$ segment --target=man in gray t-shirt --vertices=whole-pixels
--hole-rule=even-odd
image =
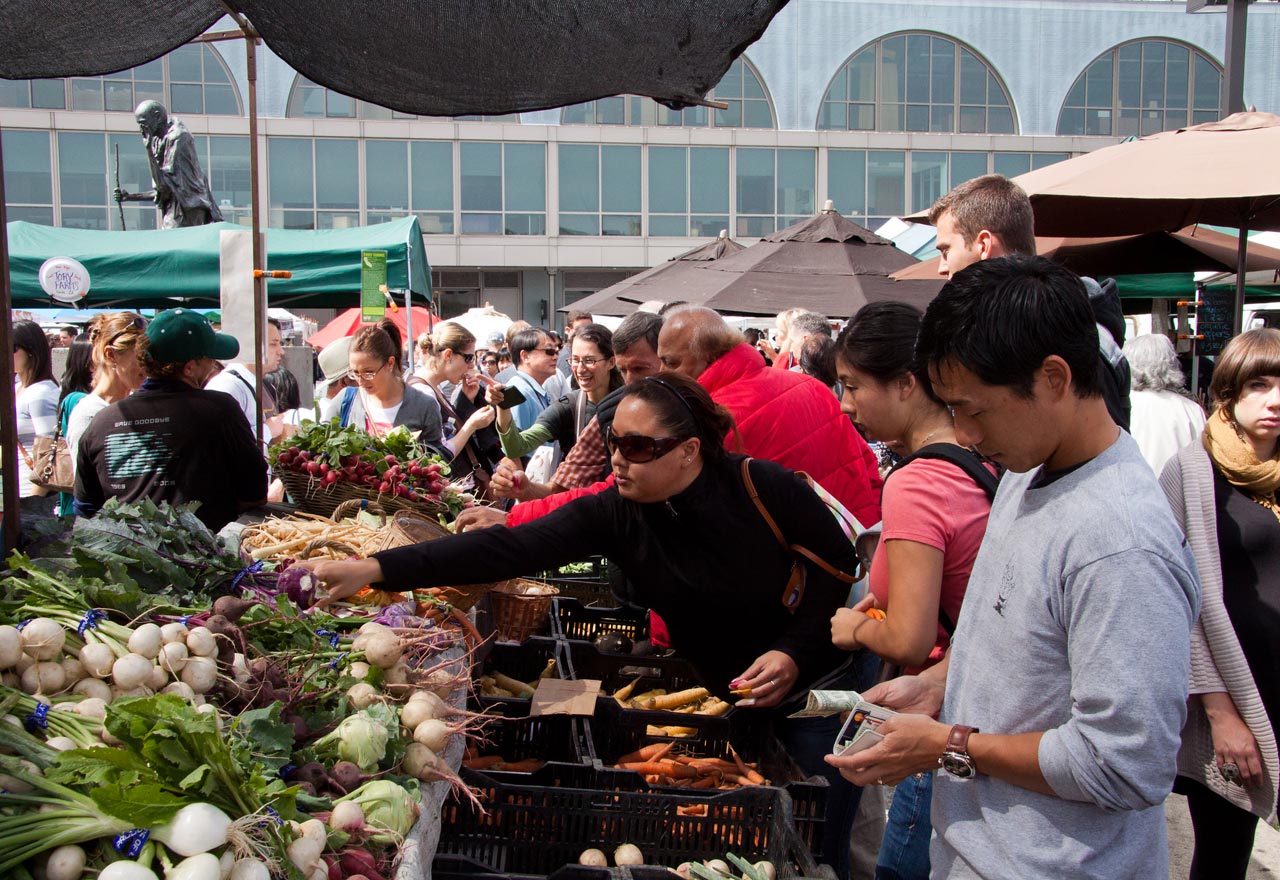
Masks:
[[[932,803],[934,877],[1167,878],[1167,851],[1162,803],[1172,787],[1188,689],[1190,632],[1200,603],[1194,560],[1133,440],[1114,423],[1103,400],[1096,335],[1085,288],[1072,273],[1041,258],[1010,257],[978,262],[956,274],[931,305],[922,324],[916,352],[929,366],[934,391],[953,409],[958,437],[1005,468],[946,661],[917,676],[898,678],[867,692],[866,699],[903,713],[883,724],[884,742],[853,755],[827,758],[857,784],[894,783],[912,773],[937,771]]]

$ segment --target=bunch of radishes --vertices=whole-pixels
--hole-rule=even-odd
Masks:
[[[402,463],[395,455],[387,454],[377,461],[355,454],[346,455],[334,463],[326,453],[318,453],[292,446],[279,452],[276,458],[276,466],[308,475],[318,480],[325,486],[343,482],[369,487],[381,495],[393,495],[411,501],[426,501],[439,502],[449,485],[444,474],[444,467],[440,462],[427,458]]]

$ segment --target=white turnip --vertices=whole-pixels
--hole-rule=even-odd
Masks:
[[[389,668],[384,669],[383,681],[385,685],[392,686],[398,686],[407,685],[410,679],[410,668],[403,662],[397,662]]]
[[[55,736],[50,738],[46,741],[46,745],[57,751],[68,751],[79,747],[76,742],[65,736]]]
[[[219,858],[212,854],[206,852],[189,857],[165,871],[165,880],[220,880],[221,872]]]
[[[608,863],[605,855],[601,850],[594,848],[590,848],[581,853],[578,860],[579,865],[594,867],[607,867]]]
[[[148,868],[134,861],[128,860],[118,860],[107,865],[98,875],[97,880],[158,880],[157,875]]]
[[[186,645],[190,654],[205,657],[215,657],[218,652],[216,638],[210,630],[204,627],[197,627],[189,632],[186,639]]]
[[[408,703],[424,703],[429,712],[429,717],[438,718],[447,718],[451,713],[451,708],[438,695],[430,691],[416,691],[410,699]]]
[[[196,695],[192,688],[184,682],[180,681],[174,681],[165,686],[161,692],[165,694],[176,695],[187,701],[193,701]]]
[[[768,860],[762,860],[754,863],[753,867],[757,873],[769,880],[775,880],[776,876],[776,868],[772,862]]]
[[[126,690],[132,689],[146,685],[151,671],[154,666],[152,661],[140,655],[133,653],[128,653],[114,662],[111,671],[112,680],[117,687]]]
[[[84,645],[79,652],[79,658],[86,673],[100,679],[105,678],[111,674],[113,664],[116,658],[110,647],[102,643],[91,642]]]
[[[162,635],[161,628],[153,623],[145,623],[138,626],[129,638],[127,644],[130,651],[150,659],[155,659],[160,649],[162,642]]]
[[[159,691],[164,689],[170,682],[169,674],[162,668],[158,666],[153,666],[149,674],[148,679],[145,685],[153,691]]]
[[[144,685],[132,688],[122,688],[114,685],[111,689],[111,698],[110,702],[120,699],[151,696],[154,692]]]
[[[84,871],[86,863],[86,852],[78,845],[64,845],[56,848],[50,852],[46,862],[45,873],[47,880],[79,880]]]
[[[247,858],[235,861],[228,875],[227,880],[271,880],[269,869],[262,861],[252,858]]]
[[[374,631],[369,634],[363,648],[366,660],[371,664],[385,670],[391,669],[402,657],[404,648],[401,640],[393,633],[388,630],[383,632]]]
[[[408,743],[402,765],[405,772],[423,782],[434,782],[448,778],[452,775],[451,768],[430,749],[421,743],[416,741]]]
[[[9,625],[0,625],[0,669],[9,669],[15,665],[23,653],[23,646],[20,632],[16,627]]]
[[[207,852],[227,843],[228,833],[231,821],[219,808],[206,803],[187,804],[179,810],[170,822],[153,828],[151,837],[159,841],[176,853],[185,857]]]
[[[353,678],[357,680],[364,680],[368,675],[371,668],[369,664],[363,661],[353,661],[348,668],[348,674]]]
[[[185,624],[178,622],[173,622],[161,626],[161,632],[162,642],[165,644],[176,642],[183,642],[184,644],[189,631]]]
[[[442,753],[447,748],[452,731],[448,724],[437,718],[428,718],[414,728],[414,741],[423,744],[437,754]]]
[[[60,662],[65,676],[65,686],[71,686],[83,679],[86,675],[83,665],[77,658],[69,657],[63,657]]]
[[[402,726],[410,730],[414,730],[425,721],[434,717],[432,713],[432,706],[422,700],[411,700],[402,707],[400,714]]]
[[[12,689],[20,689],[20,676],[12,671],[8,671],[0,675],[0,683],[6,687]]]
[[[21,674],[21,689],[28,694],[49,694],[56,693],[63,689],[65,682],[65,674],[60,663],[48,661],[36,662]]]
[[[189,657],[189,652],[185,643],[175,641],[163,645],[160,649],[157,660],[160,667],[170,673],[176,674],[181,672]]]
[[[100,720],[105,718],[106,708],[106,699],[92,696],[88,696],[74,704],[76,712],[84,717],[98,719]]]
[[[21,640],[24,652],[36,660],[47,661],[56,658],[62,651],[65,644],[65,632],[60,624],[48,618],[34,618],[21,631]]]
[[[193,657],[189,657],[181,672],[181,681],[189,685],[196,694],[204,694],[211,690],[216,683],[217,671],[216,662],[208,657],[198,655]]]
[[[624,843],[616,848],[614,852],[614,862],[616,866],[633,865],[639,865],[644,864],[644,860],[643,855],[639,848],[632,844],[628,843]]]
[[[335,804],[329,819],[329,827],[336,831],[340,831],[349,834],[356,834],[363,829],[365,822],[364,811],[357,801],[340,801]]]
[[[360,682],[351,687],[346,693],[351,706],[358,710],[366,708],[379,700],[379,692],[371,684]]]
[[[707,869],[720,875],[726,877],[731,877],[729,866],[724,860],[718,859],[711,859],[704,863]]]

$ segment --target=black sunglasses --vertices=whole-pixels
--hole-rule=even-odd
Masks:
[[[606,443],[611,451],[620,452],[624,459],[632,463],[646,463],[651,462],[668,454],[682,443],[689,439],[688,437],[668,437],[658,438],[641,435],[616,435],[611,424],[606,431]]]
[[[109,348],[119,338],[132,330],[145,331],[148,325],[146,319],[139,315],[133,314],[128,325],[111,336],[104,345]]]
[[[475,362],[476,357],[476,353],[470,353],[454,352],[463,359],[465,364],[469,365]]]

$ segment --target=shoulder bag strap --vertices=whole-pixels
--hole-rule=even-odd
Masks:
[[[851,584],[858,579],[836,568],[802,545],[788,543],[776,522],[768,511],[754,486],[749,470],[749,464],[752,458],[744,458],[741,464],[742,477],[749,496],[782,547],[792,553],[797,554],[812,562],[824,571],[844,583]]]
[[[575,401],[574,422],[574,427],[575,443],[577,437],[580,436],[586,425],[586,412],[588,401],[588,396],[583,390],[578,389],[577,397]]]

